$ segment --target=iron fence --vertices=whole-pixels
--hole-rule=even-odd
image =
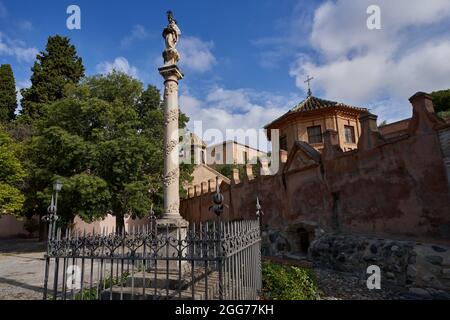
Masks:
[[[261,242],[259,221],[214,222],[191,224],[185,228],[160,225],[153,217],[145,227],[137,227],[130,231],[110,232],[106,230],[96,233],[74,233],[69,230],[54,230],[49,237],[47,253],[45,259],[44,300],[50,300],[205,300],[258,300],[262,285],[261,270]]]

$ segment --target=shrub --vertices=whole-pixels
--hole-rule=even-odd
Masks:
[[[292,266],[285,266],[266,261],[263,265],[263,288],[264,298],[270,300],[315,300],[316,298],[317,289],[316,282],[311,270]]]
[[[39,231],[40,226],[38,221],[34,219],[27,219],[25,223],[24,224],[24,229],[29,233],[29,237],[32,237],[35,233]]]

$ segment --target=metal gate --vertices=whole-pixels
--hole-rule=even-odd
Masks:
[[[128,232],[109,232],[105,230],[98,232],[73,234],[70,230],[55,229],[56,220],[51,223],[46,260],[44,286],[44,300],[51,300],[216,300],[255,300],[259,298],[262,285],[261,270],[261,242],[259,221],[214,222],[191,224],[185,229],[160,226],[153,215],[147,226],[136,228]]]

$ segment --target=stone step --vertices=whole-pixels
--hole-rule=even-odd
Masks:
[[[101,295],[101,300],[188,300],[206,300],[207,297],[210,300],[219,299],[219,277],[217,272],[213,272],[208,275],[208,284],[206,287],[205,275],[197,276],[194,286],[194,297],[192,294],[192,279],[188,280],[184,278],[182,287],[180,291],[178,278],[174,279],[173,275],[169,275],[169,288],[166,287],[167,276],[155,279],[153,273],[153,279],[148,279],[146,275],[144,282],[144,277],[134,277],[134,287],[132,287],[132,279],[127,279],[123,286],[116,286],[111,289],[104,290]],[[145,283],[145,293],[144,295],[143,286]],[[157,285],[155,289],[154,283]]]
[[[111,290],[106,290],[102,292],[101,297],[102,300],[135,300],[139,301],[144,300],[203,300],[204,296],[203,294],[196,293],[192,298],[192,292],[188,292],[185,290],[181,291],[181,298],[178,290],[174,290],[156,289],[146,289],[144,294],[142,288],[133,290],[129,287],[115,287]]]

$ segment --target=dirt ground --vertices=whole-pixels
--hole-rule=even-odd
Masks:
[[[45,244],[37,242],[37,240],[19,239],[8,240],[0,239],[0,300],[38,300],[42,299],[43,293],[42,293],[44,274],[44,258]]]

